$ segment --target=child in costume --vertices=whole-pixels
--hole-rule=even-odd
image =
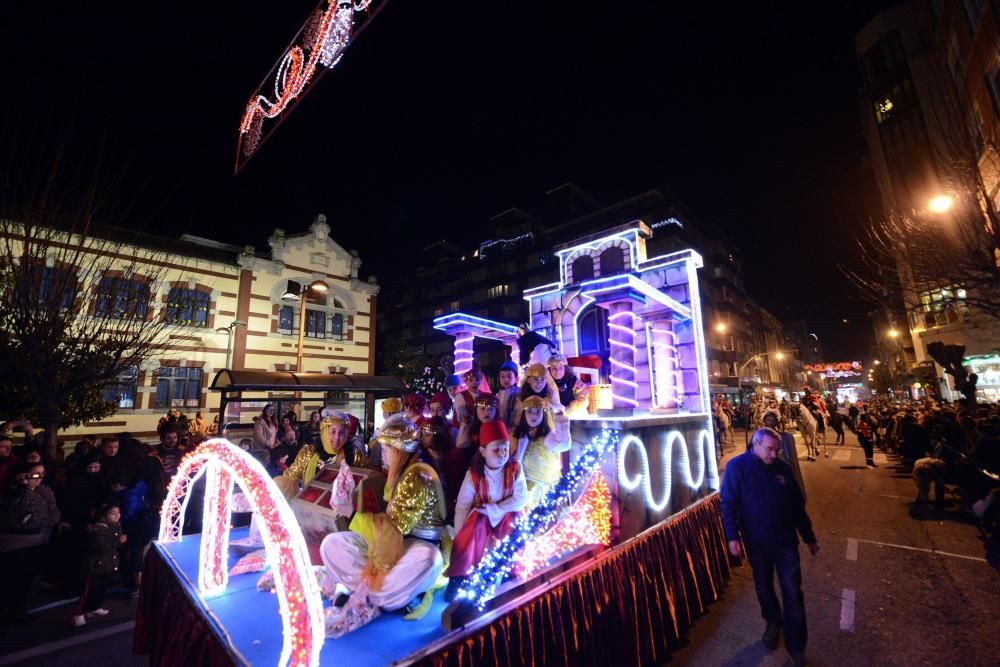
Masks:
[[[494,421],[483,424],[480,434],[482,443],[462,484],[456,505],[455,520],[456,536],[452,546],[451,560],[445,575],[451,578],[445,595],[446,601],[453,599],[466,577],[478,564],[490,543],[502,540],[513,531],[514,521],[526,504],[528,495],[524,474],[519,463],[511,458],[508,432],[502,422]]]
[[[498,401],[498,411],[500,418],[509,430],[513,429],[519,421],[520,415],[518,409],[518,396],[519,388],[517,383],[518,375],[518,366],[512,361],[508,360],[501,365],[499,373],[500,389],[497,393]]]
[[[512,435],[512,458],[522,464],[527,484],[529,496],[526,509],[530,510],[537,506],[550,487],[562,477],[562,460],[561,453],[570,449],[571,441],[568,418],[564,415],[556,415],[553,420],[547,399],[537,396],[531,396],[522,401],[522,411],[521,420]]]
[[[532,396],[537,396],[547,400],[553,412],[563,412],[563,408],[559,400],[557,388],[545,365],[537,362],[526,367],[523,379],[518,392],[518,405],[516,409],[519,414],[523,409],[523,401]]]
[[[453,523],[456,502],[459,490],[468,468],[468,460],[462,450],[457,449],[452,438],[450,425],[443,417],[435,415],[429,418],[420,426],[420,442],[422,453],[422,460],[430,465],[437,471],[445,493],[447,512],[446,524]]]
[[[320,546],[320,554],[332,584],[341,583],[351,594],[346,605],[327,609],[327,636],[339,636],[368,622],[378,616],[380,609],[395,610],[404,608],[422,593],[422,599],[405,618],[411,620],[421,618],[430,607],[432,590],[444,567],[442,555],[439,548],[446,514],[445,498],[440,479],[435,469],[419,460],[416,426],[408,422],[405,426],[385,428],[379,437],[384,456],[389,459],[389,474],[384,493],[389,506],[384,514],[355,513],[348,531],[327,534]]]
[[[581,381],[577,377],[572,371],[567,368],[569,362],[563,354],[556,352],[550,358],[547,365],[550,374],[558,391],[559,401],[565,408],[567,414],[578,414],[585,413],[588,402],[587,386]]]
[[[459,430],[457,440],[457,446],[465,452],[468,461],[470,461],[481,442],[480,437],[480,429],[483,424],[497,420],[497,400],[495,395],[482,393],[474,401],[474,411],[471,417],[464,418]]]
[[[454,417],[451,410],[452,406],[452,400],[447,392],[437,392],[431,398],[429,402],[429,410],[431,418],[438,416],[444,419],[448,424],[453,442],[457,440],[458,430],[460,425]]]
[[[483,376],[482,371],[477,365],[473,365],[463,376],[466,389],[457,392],[453,399],[453,406],[456,417],[460,425],[464,422],[466,417],[471,418],[474,412],[476,398],[483,394],[489,394],[488,389],[484,390],[483,385]]]
[[[282,475],[273,479],[286,498],[291,500],[299,491],[300,485],[308,484],[322,467],[330,462],[346,462],[350,466],[369,468],[374,468],[367,456],[356,448],[355,442],[350,438],[350,420],[344,412],[328,409],[323,409],[320,435],[321,447],[306,443]]]

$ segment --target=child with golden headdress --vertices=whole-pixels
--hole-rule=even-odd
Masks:
[[[563,473],[561,453],[569,450],[571,443],[568,419],[562,414],[552,415],[548,400],[539,396],[530,396],[522,401],[522,409],[521,418],[511,437],[512,457],[521,463],[525,474],[529,496],[527,506],[528,511],[537,506],[549,488],[559,480]]]

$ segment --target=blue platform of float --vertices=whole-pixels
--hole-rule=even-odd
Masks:
[[[201,535],[186,535],[180,542],[168,544],[156,543],[186,591],[203,611],[206,619],[229,646],[235,657],[253,665],[276,665],[280,657],[283,640],[278,598],[275,594],[257,591],[256,584],[262,573],[249,573],[231,577],[226,592],[219,596],[203,599],[196,588]],[[446,604],[443,598],[443,590],[439,590],[430,611],[419,621],[403,621],[404,611],[387,612],[365,627],[338,639],[326,639],[321,655],[321,665],[383,666],[404,658],[446,634],[440,620]],[[231,539],[246,537],[248,528],[232,530]],[[241,554],[231,551],[229,561],[230,569],[239,559]]]

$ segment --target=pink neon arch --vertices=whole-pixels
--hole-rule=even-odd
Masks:
[[[201,594],[208,596],[223,593],[228,585],[228,549],[230,526],[230,507],[234,481],[238,482],[256,516],[263,538],[268,560],[274,572],[283,625],[284,643],[279,666],[307,667],[318,664],[320,651],[325,639],[322,598],[310,565],[306,545],[290,507],[259,461],[225,439],[217,438],[206,441],[183,459],[170,485],[163,505],[159,541],[165,544],[182,540],[181,527],[191,484],[202,474],[207,479],[198,583]]]

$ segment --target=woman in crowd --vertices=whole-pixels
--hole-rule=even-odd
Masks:
[[[268,452],[276,446],[276,442],[278,429],[278,423],[275,417],[275,407],[271,404],[266,404],[254,425],[254,443],[252,453],[263,461],[267,462]]]
[[[45,465],[38,463],[28,465],[15,475],[13,486],[3,499],[0,509],[0,569],[6,578],[0,589],[0,624],[25,617],[23,606],[32,582],[43,567],[48,546],[54,527],[60,522],[60,514],[53,491],[43,483],[46,473]]]

